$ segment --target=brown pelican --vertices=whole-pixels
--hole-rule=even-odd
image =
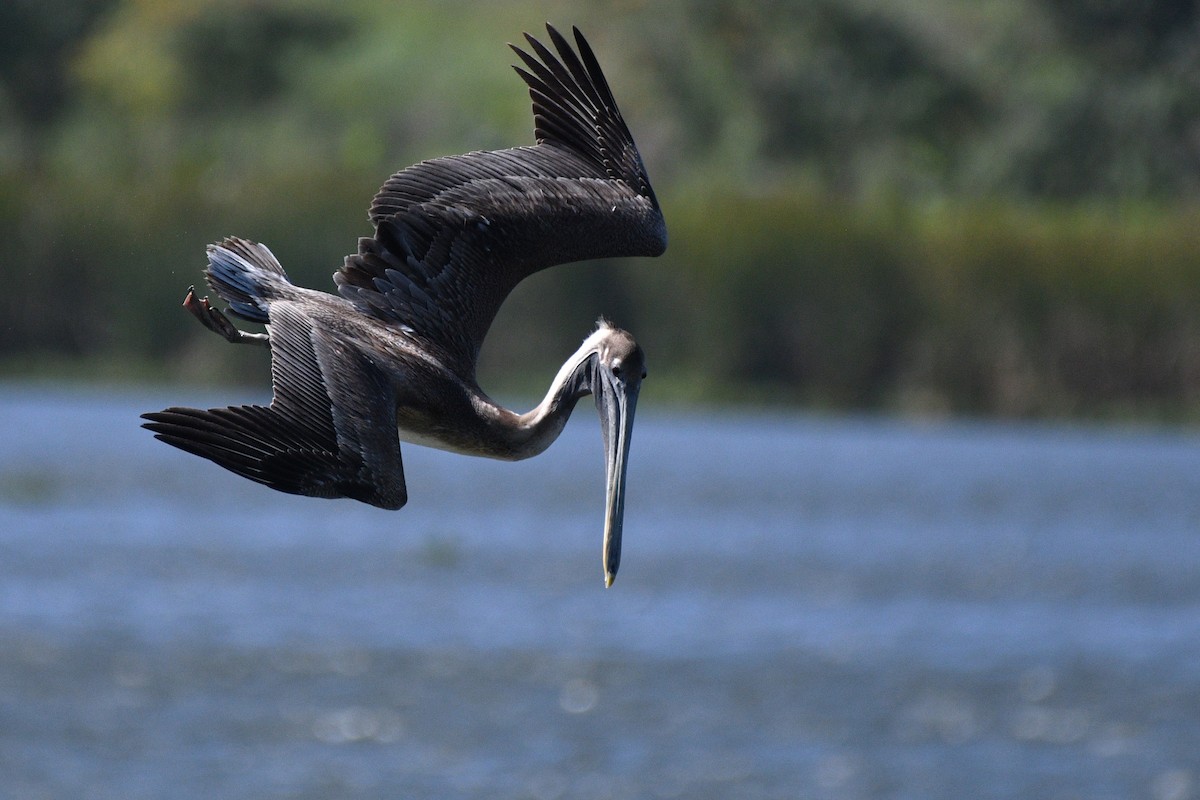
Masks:
[[[265,324],[267,333],[241,332],[222,312],[189,290],[183,305],[210,329],[232,342],[268,345],[271,352],[273,395],[270,405],[242,405],[207,410],[175,407],[143,415],[156,438],[279,491],[325,498],[348,497],[386,509],[399,509],[408,501],[399,443],[404,441],[471,455],[518,461],[541,453],[558,437],[579,398],[593,393],[602,424],[607,484],[602,560],[608,587],[619,567],[627,459],[636,403],[645,368],[643,351],[631,335],[603,320],[559,370],[542,403],[523,415],[498,406],[476,383],[479,348],[499,307],[518,281],[543,268],[588,258],[661,255],[666,245],[665,223],[638,151],[593,52],[577,28],[574,48],[554,27],[546,26],[556,53],[526,33],[532,54],[510,44],[525,67],[513,67],[527,84],[533,104],[536,145],[427,160],[391,175],[376,195],[368,213],[374,229],[333,276],[340,296],[295,286],[267,246],[232,237],[208,247],[207,283],[238,318]]]

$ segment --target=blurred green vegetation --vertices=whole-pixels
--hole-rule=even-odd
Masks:
[[[924,414],[967,413],[1013,416],[1129,416],[1196,420],[1200,406],[1200,3],[1159,0],[867,0],[638,2],[290,0],[7,0],[0,12],[0,370],[9,375],[56,373],[202,381],[267,381],[262,355],[222,345],[177,307],[188,285],[200,279],[205,244],[230,233],[267,242],[299,284],[332,289],[329,276],[368,228],[365,208],[387,174],[424,157],[531,142],[529,103],[503,44],[550,21],[583,28],[601,58],[662,198],[672,241],[663,259],[572,266],[544,272],[522,284],[502,312],[485,347],[482,383],[503,392],[537,393],[600,312],[634,331],[647,349],[652,377],[646,395],[698,401],[761,401]]]

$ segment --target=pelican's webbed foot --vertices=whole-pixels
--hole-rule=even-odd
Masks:
[[[205,327],[232,343],[258,344],[264,346],[269,345],[269,335],[265,333],[259,334],[249,333],[236,328],[224,313],[211,305],[208,298],[197,298],[193,287],[190,287],[183,303],[183,307],[199,320]]]

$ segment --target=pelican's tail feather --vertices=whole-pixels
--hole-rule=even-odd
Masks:
[[[291,285],[284,270],[266,245],[231,237],[219,243],[209,245],[207,251],[209,264],[205,272],[207,282],[213,290],[228,303],[231,311],[240,317],[251,321],[264,323],[268,321],[267,301],[281,295],[281,287]]]

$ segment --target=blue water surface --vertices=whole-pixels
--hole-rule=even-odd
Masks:
[[[0,387],[0,797],[25,798],[1155,798],[1200,798],[1200,437],[1174,430],[889,421],[775,414],[675,413],[644,403],[633,442],[623,567],[612,590],[602,588],[603,467],[598,427],[585,406],[550,451],[525,463],[506,464],[404,447],[410,502],[401,512],[278,494],[157,442],[138,426],[138,413],[173,404],[214,405],[255,400],[244,391],[90,391],[10,385]]]

